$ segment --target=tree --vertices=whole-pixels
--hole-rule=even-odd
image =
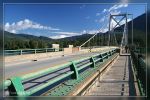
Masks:
[[[46,43],[44,41],[40,40],[39,42],[38,40],[38,48],[46,48]]]
[[[27,41],[24,43],[25,47],[26,48],[30,48],[30,46],[29,41]]]
[[[29,42],[30,48],[34,49],[38,47],[38,42],[34,40],[30,40]]]

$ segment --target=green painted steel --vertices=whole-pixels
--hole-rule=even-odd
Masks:
[[[53,72],[58,70],[63,69],[71,65],[73,63],[68,62],[70,63],[68,63],[54,67],[55,68],[49,68],[38,72],[25,75],[20,78],[23,80],[34,78],[38,76],[39,76]]]
[[[67,63],[62,65],[57,66],[53,68],[49,68],[38,72],[25,75],[21,77],[14,77],[10,79],[12,80],[6,80],[4,83],[6,88],[7,86],[10,91],[11,89],[17,93],[16,95],[21,96],[25,95],[26,96],[32,95],[37,92],[59,81],[67,77],[71,76],[72,78],[70,82],[74,86],[82,81],[92,73],[93,73],[98,70],[95,70],[98,68],[103,64],[109,60],[109,58],[113,57],[114,52],[115,54],[115,49],[110,49],[109,51],[95,55],[91,56],[93,57],[88,57],[73,61]],[[46,83],[41,85],[38,87],[32,89],[28,91],[24,91],[24,88],[22,84],[22,81],[30,79],[33,79],[49,73],[53,73],[54,72],[68,67],[70,67],[71,71],[63,74],[60,76],[55,77],[55,78],[50,80]],[[64,87],[64,89],[58,90],[57,90],[60,95],[65,95],[66,93],[70,93],[67,91],[69,91],[73,88],[69,87]],[[92,68],[89,70],[87,70],[79,74],[79,71],[87,67],[89,66]],[[86,61],[89,63],[83,63],[83,64],[81,63],[87,60],[91,61],[90,62]],[[57,95],[56,91],[51,94]],[[111,53],[110,57],[109,55],[108,57],[108,53]],[[78,66],[77,68],[77,64],[80,64],[79,68]],[[84,73],[88,73],[84,75],[83,75]],[[13,88],[15,89],[12,89]]]
[[[93,57],[90,58],[92,59],[90,59],[92,63],[92,67],[94,68],[95,66],[95,62]]]
[[[109,51],[108,54],[110,57],[112,55],[112,51]]]
[[[5,82],[4,80],[4,89],[6,89],[11,85],[11,81],[10,80],[6,80]]]
[[[146,86],[143,85],[146,85],[146,83],[145,84],[142,82],[143,80],[142,81],[139,77],[138,80],[138,84],[140,92],[141,95],[144,96],[146,95],[146,88],[145,90]],[[139,63],[138,61],[139,65],[138,63],[139,67],[141,67],[142,70],[138,70],[140,69],[137,70],[141,72],[137,73],[139,72],[136,73],[139,74],[140,73],[141,75],[141,73],[144,74],[143,72],[145,72],[145,77],[144,78],[146,77],[146,64],[142,58],[139,58]],[[138,76],[139,76],[140,75],[138,75]],[[146,79],[145,81],[146,82]]]
[[[77,84],[82,83],[80,82],[84,81],[84,79],[90,75],[91,75],[93,70],[89,70],[80,74],[80,79],[78,79],[78,81],[74,79],[73,80],[69,80],[66,82],[64,83],[68,85],[63,85],[59,86],[53,90],[48,93],[48,95],[55,96],[61,96],[69,94],[69,92],[73,90]]]
[[[98,55],[93,55],[93,57],[100,57],[98,56],[102,54],[96,54]]]
[[[112,57],[116,56],[114,55],[112,56],[108,59],[105,60],[105,61],[98,64],[96,65],[100,67],[96,67],[90,70],[84,72],[80,74],[80,80],[79,78],[78,82],[75,80],[69,80],[63,84],[63,85],[59,86],[53,90],[52,90],[46,95],[51,96],[65,96],[69,94],[73,89],[74,91],[74,87],[75,88],[77,84],[79,84],[84,81],[86,77],[91,77],[89,76],[93,74],[91,73],[95,73],[97,70],[98,69],[106,63],[107,63],[107,61],[111,59],[111,57]],[[67,93],[65,90],[67,86],[69,88],[69,92],[67,89]],[[58,92],[61,90],[62,90],[62,92]],[[64,85],[65,83],[67,85]]]
[[[24,89],[23,85],[22,84],[21,78],[19,77],[13,77],[10,79],[12,83],[10,86],[9,91],[10,89],[10,94],[12,95],[25,96],[26,95]]]
[[[73,79],[77,79],[78,81],[79,77],[78,72],[76,65],[74,61],[72,61],[72,65],[70,67],[71,70],[75,72],[74,73],[72,76]]]
[[[102,58],[99,58],[94,61],[95,62],[100,61]]]
[[[85,71],[84,72],[79,74],[80,76],[79,80],[72,79],[67,81],[63,84],[62,84],[51,90],[45,95],[47,96],[66,96],[72,91],[75,89],[76,85],[80,84],[85,81],[85,79],[91,76],[96,72],[98,71],[96,70],[98,70],[107,63],[107,61],[111,60],[112,58],[116,56],[117,55],[113,55],[107,59],[103,62],[98,63],[96,66],[99,66],[94,68],[93,68],[89,70]]]
[[[99,56],[100,59],[101,57],[100,62],[103,62],[103,58],[101,53]]]
[[[26,95],[31,95],[41,90],[42,89],[46,88],[46,87],[51,85],[54,84],[54,83],[59,81],[73,74],[75,72],[69,72],[65,74],[63,74],[63,75],[49,81],[43,85],[40,86],[31,90],[26,92]]]
[[[15,55],[13,56],[18,55],[31,54],[37,53],[41,53],[54,52],[62,51],[64,49],[60,48],[59,49],[51,48],[43,48],[41,49],[29,49],[15,50],[4,50],[5,57],[6,56],[10,56]]]
[[[74,60],[74,63],[77,63],[90,59],[90,57],[85,57],[87,58],[78,59],[80,60]]]
[[[146,94],[146,64],[142,58],[141,55],[133,51],[131,51],[132,60],[133,64],[134,73],[137,79],[137,81],[140,93],[141,96],[145,96]]]
[[[106,53],[105,55],[102,55],[103,59],[106,59],[107,57]]]
[[[90,63],[88,63],[79,67],[77,70],[79,71],[93,64],[92,62]]]
[[[103,59],[102,54],[100,54],[94,57],[92,58],[94,58],[94,62],[99,62],[97,61],[103,62]],[[96,59],[96,57],[97,57],[97,58]]]
[[[140,93],[141,96],[144,96],[146,94],[143,92],[144,90],[141,82],[138,78],[137,81]]]

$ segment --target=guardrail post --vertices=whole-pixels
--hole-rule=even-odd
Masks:
[[[70,67],[71,71],[74,71],[74,73],[71,77],[74,79],[77,79],[78,81],[79,77],[77,67],[76,68],[75,62],[72,61],[72,65]]]
[[[22,55],[22,50],[20,50],[20,55]]]
[[[100,62],[103,62],[103,58],[101,54],[98,56],[101,58]]]
[[[36,48],[35,50],[35,55],[36,53]]]
[[[108,52],[109,54],[110,57],[112,54],[112,52],[111,51]]]
[[[112,56],[116,51],[114,50],[112,50],[111,52]]]
[[[47,52],[47,47],[46,49],[46,54]]]
[[[14,77],[10,79],[12,84],[8,87],[9,93],[10,91],[10,96],[25,96],[25,93],[23,85],[21,81],[21,78],[19,77]]]
[[[93,69],[95,66],[95,62],[93,57],[91,57],[90,60],[90,62],[93,62],[92,67]]]
[[[114,53],[118,52],[116,51],[118,50],[114,49]]]
[[[106,52],[106,56],[107,60],[109,56],[108,53],[109,52]]]
[[[115,52],[115,50],[112,50],[112,54],[116,53]]]

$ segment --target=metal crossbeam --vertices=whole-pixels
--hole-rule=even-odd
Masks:
[[[109,21],[109,35],[108,40],[109,38],[108,43],[108,45],[109,47],[112,39],[111,38],[111,34],[113,34],[114,41],[117,43],[116,41],[116,37],[114,33],[114,29],[116,29],[116,28],[119,24],[120,28],[122,28],[123,30],[123,36],[122,39],[121,46],[124,46],[128,44],[128,30],[127,19],[128,15],[132,15],[133,14],[129,14],[125,13],[126,14],[110,14]],[[111,28],[111,22],[112,20],[116,22],[116,25]],[[125,22],[124,29],[122,27],[122,26],[120,23],[124,20],[125,18]],[[120,17],[118,16],[123,16],[119,21],[115,20],[117,19],[113,17]]]
[[[118,25],[122,28],[120,24],[120,22],[126,17],[123,17],[118,23],[116,19],[112,17],[116,23],[117,23],[113,29],[115,29],[117,26]]]

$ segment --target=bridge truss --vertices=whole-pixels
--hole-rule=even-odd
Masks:
[[[81,45],[80,44],[80,48],[85,46],[85,45],[89,46],[90,51],[95,46],[97,45],[94,44],[100,44],[98,45],[97,46],[118,46],[123,47],[127,45],[128,45],[128,19],[129,15],[132,15],[132,44],[133,42],[133,16],[132,14],[124,13],[122,14],[110,14],[108,19],[107,17],[108,21],[109,20],[107,25],[106,21],[107,23],[106,19],[104,22],[105,22],[98,32],[94,33],[95,34],[91,37]],[[117,32],[120,31],[118,32],[123,34],[122,35],[121,43],[119,44],[116,37],[116,32]],[[107,27],[108,25],[108,32],[104,33],[101,33],[102,30]],[[113,22],[117,23],[114,25],[113,25],[114,23]]]

